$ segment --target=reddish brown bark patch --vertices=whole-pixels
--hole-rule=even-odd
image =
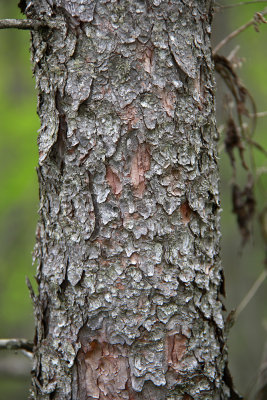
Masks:
[[[167,340],[168,356],[168,365],[176,371],[179,371],[180,367],[179,369],[180,362],[184,356],[187,350],[187,344],[188,338],[185,336],[181,334],[175,334],[171,336],[168,336]]]
[[[186,394],[183,398],[183,400],[194,400],[190,395]]]
[[[119,277],[115,282],[115,287],[120,290],[125,290],[125,286],[121,283],[121,279]]]
[[[139,145],[137,151],[133,157],[131,165],[131,169],[130,174],[132,185],[134,186],[135,190],[135,195],[138,197],[142,197],[146,186],[145,174],[150,168],[150,158],[149,146],[145,143]]]
[[[190,221],[190,219],[192,211],[187,201],[180,206],[181,219],[182,221],[186,226]]]
[[[168,116],[173,117],[174,115],[174,109],[175,105],[176,97],[174,93],[170,91],[162,90],[160,94],[161,100],[162,105]]]
[[[147,47],[142,47],[140,50],[140,57],[139,55],[140,62],[143,68],[147,73],[151,74],[152,70],[153,56],[153,52],[154,54],[153,48]]]
[[[92,398],[102,400],[116,399],[121,400],[125,399],[126,393],[132,392],[131,388],[128,363],[126,349],[120,345],[112,345],[104,341],[102,342],[95,339],[86,346],[82,347],[78,354],[80,367],[79,382],[79,389],[83,391],[82,396],[83,399]]]
[[[108,166],[106,172],[106,179],[108,183],[112,190],[112,191],[115,195],[119,195],[121,193],[122,189],[122,184],[117,172],[112,167]]]
[[[137,108],[131,105],[127,105],[120,114],[122,120],[126,122],[128,124],[128,128],[129,132],[132,128],[136,127],[136,124],[140,121],[140,117],[138,114]]]

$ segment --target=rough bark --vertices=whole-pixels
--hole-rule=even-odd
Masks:
[[[152,400],[227,399],[231,397],[230,379],[227,374],[222,312],[222,303],[219,297],[223,281],[219,251],[219,211],[218,174],[216,150],[217,140],[214,111],[214,83],[210,44],[211,0],[138,0],[28,0],[20,3],[29,18],[56,22],[58,29],[42,28],[32,33],[32,57],[39,98],[38,111],[41,121],[39,145],[40,220],[37,231],[36,257],[39,261],[37,275],[39,294],[35,298],[36,330],[32,398],[36,399],[115,400]]]

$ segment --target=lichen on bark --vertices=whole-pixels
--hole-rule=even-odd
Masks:
[[[57,23],[57,29],[43,28],[32,33],[32,59],[39,97],[38,108],[41,124],[38,141],[39,147],[40,219],[37,231],[36,257],[39,261],[37,275],[39,294],[35,301],[36,332],[32,395],[33,399],[121,399],[131,400],[158,399],[174,400],[230,398],[230,389],[224,379],[226,359],[220,291],[222,274],[219,251],[219,216],[220,208],[218,187],[217,142],[214,109],[214,82],[210,43],[211,1],[148,0],[144,1],[114,0],[27,0],[26,14],[32,18],[50,19]]]

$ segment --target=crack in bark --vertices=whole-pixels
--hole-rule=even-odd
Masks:
[[[68,127],[65,113],[63,110],[61,103],[61,97],[57,89],[55,96],[55,102],[56,108],[58,112],[59,123],[57,135],[57,138],[50,151],[50,157],[55,161],[59,168],[61,175],[63,175],[65,166],[65,159],[67,144],[67,135]]]
[[[173,51],[172,50],[171,46],[169,42],[169,35],[168,38],[168,46],[172,61],[175,68],[178,73],[178,75],[185,83],[189,76],[181,67],[177,62]]]
[[[99,207],[97,201],[97,196],[94,191],[92,174],[88,171],[87,171],[89,183],[88,184],[89,188],[89,192],[90,192],[94,210],[93,209],[95,220],[94,227],[93,231],[90,236],[88,240],[93,241],[96,239],[99,233],[100,229],[100,223],[101,219],[99,211]]]

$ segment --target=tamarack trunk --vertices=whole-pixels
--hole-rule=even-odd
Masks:
[[[40,292],[35,298],[36,331],[32,399],[115,400],[152,400],[229,399],[232,393],[227,367],[221,301],[219,296],[223,282],[219,251],[219,203],[213,71],[210,42],[211,6],[210,1],[149,0],[145,1],[113,0],[26,0],[25,12],[28,17],[56,22],[56,28],[40,28],[32,33],[32,54],[33,68],[38,90],[38,112],[41,122],[38,141],[39,149],[40,219],[37,230],[36,257],[38,261],[37,280]]]

